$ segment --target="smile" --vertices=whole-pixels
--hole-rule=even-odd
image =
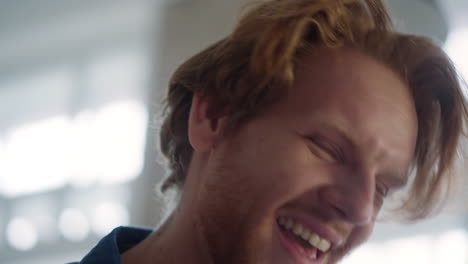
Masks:
[[[295,219],[283,216],[280,216],[277,220],[279,228],[281,241],[297,263],[304,264],[316,264],[323,263],[324,257],[331,248],[332,246],[332,242],[316,233],[305,224]]]

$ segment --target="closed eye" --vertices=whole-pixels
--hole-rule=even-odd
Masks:
[[[329,141],[329,140],[322,137],[316,136],[308,139],[313,143],[314,147],[312,151],[317,155],[322,158],[332,162],[334,161],[339,162],[344,162],[344,158],[343,151],[336,145]]]
[[[384,198],[388,195],[389,191],[389,189],[385,184],[381,183],[382,184],[377,184],[376,188],[376,192],[382,197]]]
[[[390,192],[390,188],[388,188],[388,186],[381,182],[379,183],[377,183],[375,191],[375,201],[374,199],[375,205],[375,207],[378,211],[383,206],[385,199],[389,193]]]

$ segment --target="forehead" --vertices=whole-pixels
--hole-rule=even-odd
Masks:
[[[295,99],[301,98],[310,100],[314,97],[326,98],[330,100],[336,100],[340,99],[348,102],[359,100],[361,101],[368,100],[370,104],[372,100],[378,105],[380,100],[396,100],[408,107],[413,106],[413,102],[409,88],[402,80],[399,75],[395,73],[387,67],[372,58],[367,56],[356,50],[347,48],[334,49],[326,48],[321,48],[306,56],[296,65],[296,78],[293,90],[290,94]],[[322,99],[314,103],[327,102]]]

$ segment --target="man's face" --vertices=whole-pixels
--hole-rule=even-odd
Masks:
[[[231,136],[223,138],[206,153],[194,153],[205,158],[200,166],[196,195],[192,202],[202,234],[216,263],[298,263],[302,264],[335,263],[353,248],[366,240],[371,233],[376,215],[381,207],[386,192],[395,188],[405,182],[406,172],[413,155],[417,132],[417,120],[410,91],[397,75],[384,66],[356,51],[348,49],[331,50],[324,49],[305,58],[297,65],[296,80],[283,99],[254,117]]]

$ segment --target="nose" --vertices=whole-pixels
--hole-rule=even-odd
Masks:
[[[361,172],[359,173],[353,173],[353,175],[345,175],[338,183],[324,187],[320,190],[319,194],[321,201],[333,215],[339,217],[343,220],[356,225],[366,225],[373,221],[375,214],[374,196],[375,188],[375,177],[370,173]]]

